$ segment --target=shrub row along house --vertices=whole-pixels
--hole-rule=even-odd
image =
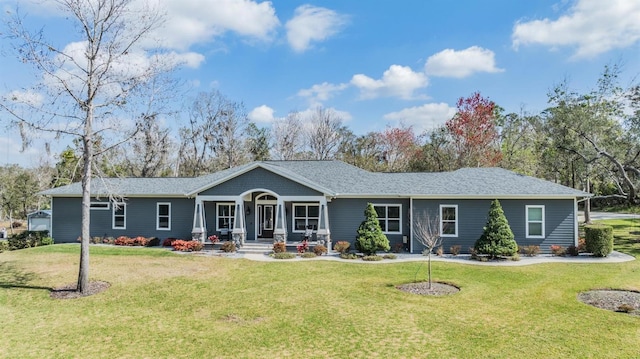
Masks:
[[[468,168],[442,173],[375,173],[366,171],[339,161],[259,161],[196,178],[116,178],[93,181],[91,209],[91,236],[132,236],[194,238],[206,241],[207,236],[215,234],[224,239],[235,239],[242,244],[246,241],[300,241],[310,228],[315,240],[355,242],[357,228],[364,218],[363,213],[368,203],[373,203],[382,228],[393,248],[402,247],[417,254],[423,250],[414,236],[411,219],[424,213],[438,217],[444,248],[458,244],[465,252],[482,234],[491,200],[499,199],[519,246],[539,245],[544,252],[552,245],[577,245],[577,204],[587,193],[536,178],[521,175],[499,168]],[[81,184],[73,184],[41,192],[52,197],[52,235],[57,242],[74,242],[80,236],[81,220]]]

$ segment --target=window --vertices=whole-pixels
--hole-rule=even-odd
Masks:
[[[110,205],[109,202],[91,202],[90,205],[90,209],[93,210],[108,210],[110,209]]]
[[[458,210],[458,205],[440,205],[440,233],[441,237],[458,237],[458,216],[457,214]]]
[[[171,230],[171,203],[157,203],[157,215],[156,230]]]
[[[112,229],[126,229],[126,203],[122,202],[113,202],[112,223]]]
[[[544,206],[540,205],[526,205],[526,238],[544,238],[545,229],[544,222]]]
[[[319,204],[293,204],[293,232],[304,232],[307,226],[311,226],[313,230],[317,230],[318,226],[319,218]]]
[[[219,203],[217,206],[217,231],[224,230],[222,229],[232,230],[234,225],[235,209],[235,204],[231,203]]]
[[[383,232],[388,233],[401,233],[401,205],[393,204],[388,205],[374,205],[374,208],[377,214],[379,222]]]

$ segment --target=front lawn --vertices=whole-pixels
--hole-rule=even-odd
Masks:
[[[422,297],[398,291],[395,285],[411,281],[419,264],[390,262],[379,264],[345,263],[325,261],[265,262],[175,254],[161,249],[91,247],[91,278],[112,283],[108,291],[94,296],[70,300],[51,300],[49,288],[76,281],[79,245],[54,245],[0,254],[0,357],[38,358],[47,357],[117,358],[205,358],[342,357],[537,358],[637,358],[640,318],[598,309],[579,302],[576,297],[579,292],[594,288],[623,288],[640,290],[640,263],[636,261],[620,264],[547,264],[518,267],[490,267],[438,262],[433,263],[434,279],[457,283],[462,291],[449,297]],[[640,243],[626,243],[624,250],[639,256]],[[427,276],[423,265],[420,277]]]
[[[599,223],[603,223],[612,226],[615,240],[614,245],[614,250],[624,252],[632,255],[640,259],[640,219],[614,219],[610,220],[596,221]]]

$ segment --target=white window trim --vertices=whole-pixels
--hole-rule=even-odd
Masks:
[[[402,224],[403,226],[402,219],[402,204],[392,203],[372,203],[373,206],[375,211],[375,207],[383,207],[387,208],[385,211],[388,215],[388,207],[399,207],[399,230],[397,231],[383,231],[384,234],[401,234],[402,232]],[[389,218],[387,217],[385,218],[386,224],[385,228],[389,228],[388,224]],[[392,219],[390,220],[394,220],[396,219]]]
[[[171,216],[172,218],[171,211],[171,203],[169,202],[158,202],[156,208],[156,230],[161,231],[170,231],[171,229]],[[160,206],[162,206],[163,205],[167,205],[168,207],[168,215],[165,216],[168,217],[168,227],[166,228],[161,228],[160,225]]]
[[[310,202],[308,203],[293,203],[292,206],[291,222],[292,224],[292,233],[305,233],[306,230],[296,230],[296,226],[295,224],[296,218],[302,219],[303,218],[305,219],[305,228],[309,225],[308,223],[310,218],[315,219],[317,218],[318,222],[318,226],[320,225],[319,220],[320,222],[320,211],[318,217],[308,217],[308,206],[317,206],[319,212],[320,210],[320,203]],[[295,214],[295,207],[303,207],[301,206],[307,207],[306,214],[307,212],[307,216],[303,217],[296,217]]]
[[[127,204],[124,202],[114,202],[112,208],[112,229],[115,229],[122,230],[126,229],[127,217]],[[117,227],[115,226],[116,210],[120,208],[120,206],[123,210],[123,220],[124,224],[123,227]]]
[[[235,221],[235,216],[231,214],[232,209],[233,210],[235,211],[235,203],[233,202],[218,202],[220,203],[216,203],[216,231],[221,232],[219,231],[228,230],[230,234],[233,229],[233,225],[231,225],[231,228],[223,228],[219,227],[219,223],[220,223],[219,219],[221,218],[220,213],[220,206],[230,206],[229,211],[230,215],[229,216],[225,216],[222,218],[229,218],[232,220],[229,222]]]
[[[525,205],[525,214],[526,220],[525,222],[526,238],[545,238],[545,205]],[[537,221],[529,220],[529,208],[540,208],[542,211],[541,216],[542,214],[542,221]],[[541,223],[541,235],[529,235],[529,223]]]
[[[458,204],[439,204],[439,229],[440,237],[451,238],[457,238],[459,233],[458,222],[459,224],[459,219]],[[443,234],[443,219],[442,212],[443,208],[454,208],[455,212],[455,234]],[[447,222],[451,222],[448,219]]]
[[[92,201],[94,202],[90,202],[90,209],[93,210],[108,210],[111,208],[110,203],[111,202],[104,202]],[[98,207],[94,207],[95,205],[99,205]]]

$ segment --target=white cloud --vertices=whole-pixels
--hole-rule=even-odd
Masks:
[[[490,50],[475,46],[473,46],[466,49],[458,51],[451,49],[446,49],[431,56],[427,60],[425,66],[425,70],[428,75],[435,76],[461,78],[469,76],[477,72],[487,72],[492,73],[505,71],[496,67],[495,60],[495,54]]]
[[[171,62],[173,62],[173,66],[179,65],[183,65],[187,67],[193,68],[197,68],[204,62],[205,58],[202,54],[197,53],[193,52],[189,52],[181,53],[172,52],[165,55],[165,58]]]
[[[249,112],[248,117],[250,121],[257,123],[270,123],[275,120],[274,115],[274,110],[268,106],[262,105],[255,108]]]
[[[325,8],[312,6],[307,4],[298,7],[295,11],[294,17],[286,23],[287,37],[290,46],[297,52],[302,52],[306,50],[310,47],[312,42],[317,42],[325,40],[339,32],[346,24],[348,20],[347,16],[338,13],[332,10]]]
[[[156,33],[157,37],[163,40],[163,45],[169,48],[184,50],[197,43],[203,43],[211,41],[229,31],[250,39],[255,39],[269,42],[280,23],[275,13],[275,9],[271,2],[267,1],[259,3],[251,0],[164,0],[159,2],[166,10],[167,15],[165,25]]]
[[[311,88],[299,90],[297,96],[309,98],[312,104],[312,105],[316,105],[331,98],[337,93],[347,88],[349,85],[345,83],[337,84],[333,84],[326,82],[321,83],[313,85]]]
[[[421,106],[406,108],[400,111],[389,113],[383,116],[385,119],[392,120],[414,128],[417,133],[434,129],[444,124],[445,122],[453,117],[457,111],[455,107],[451,107],[445,103],[429,103]]]
[[[539,44],[555,48],[565,46],[576,47],[575,58],[590,57],[615,49],[628,47],[640,41],[640,1],[634,0],[577,0],[567,13],[554,20],[548,19],[528,21],[520,21],[515,24],[512,35],[512,45],[516,50],[521,45]]]
[[[352,77],[351,84],[360,89],[361,93],[361,98],[366,99],[370,99],[385,96],[399,97],[403,99],[410,99],[414,98],[413,92],[428,85],[428,77],[423,73],[419,72],[415,72],[409,67],[397,65],[391,65],[383,74],[382,78],[377,80],[369,77],[363,74],[357,74]]]
[[[41,105],[43,101],[43,97],[42,94],[35,92],[31,90],[22,91],[18,90],[13,90],[3,97],[9,101],[24,104],[33,107],[37,107]]]
[[[313,106],[315,107],[310,107],[302,111],[299,111],[298,114],[302,122],[306,124],[310,122],[311,117],[317,113],[317,107]],[[325,110],[329,110],[338,117],[344,122],[348,122],[348,121],[352,120],[352,116],[349,112],[345,111],[338,110],[332,107],[324,107]]]
[[[34,138],[28,147],[23,149],[23,144],[20,135],[12,130],[10,132],[6,132],[0,138],[0,166],[15,164],[25,167],[35,167],[43,163],[52,164],[56,162],[54,156],[58,153],[65,147],[67,142],[60,141],[59,139],[54,140],[53,138],[42,139]],[[50,153],[47,153],[45,143],[49,142]]]

